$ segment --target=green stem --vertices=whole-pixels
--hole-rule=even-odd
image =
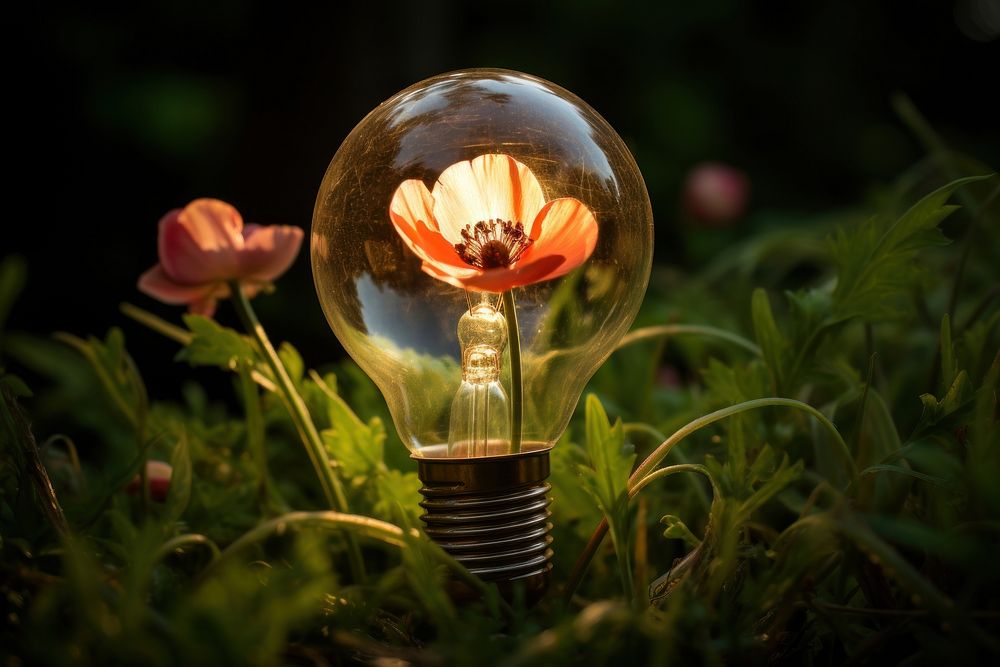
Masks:
[[[654,481],[675,474],[686,472],[694,472],[699,473],[708,478],[713,490],[713,494],[717,497],[721,495],[716,482],[708,470],[704,465],[687,463],[685,464],[678,464],[657,470],[642,479],[629,489],[628,493],[630,499],[634,498],[642,489]]]
[[[571,574],[564,593],[567,601],[572,597],[582,578],[590,561],[607,534],[609,526],[606,518],[601,520],[590,538],[581,555],[578,559]],[[705,467],[699,464],[678,464],[654,472],[640,480],[635,486],[629,488],[628,493],[630,502],[645,486],[657,479],[682,472],[700,472],[708,477],[716,496],[720,495],[715,481]]]
[[[505,318],[507,323],[508,335],[508,346],[510,362],[511,386],[510,396],[511,408],[511,453],[520,453],[522,434],[523,404],[522,391],[522,375],[519,332],[513,292],[513,288],[503,293],[502,298]]]
[[[120,304],[120,311],[128,317],[172,340],[186,346],[192,342],[194,335],[188,330],[177,326],[149,312],[126,302]],[[254,381],[263,388],[272,393],[277,391],[276,386],[263,374],[255,368],[251,373]]]
[[[721,409],[692,421],[675,432],[650,454],[632,474],[628,483],[630,496],[633,488],[644,486],[643,480],[650,475],[675,445],[689,435],[704,427],[733,415],[762,407],[792,407],[805,411],[817,419],[832,436],[847,469],[854,489],[859,487],[859,474],[855,463],[846,444],[834,425],[819,411],[807,404],[792,399],[778,398],[766,398],[747,401]],[[589,564],[603,540],[608,530],[607,522],[602,519],[575,564],[564,592],[566,599],[571,598],[582,579]]]
[[[21,409],[14,394],[5,387],[0,389],[0,402],[2,402],[0,416],[16,442],[20,445],[26,465],[26,472],[34,488],[45,515],[58,536],[65,539],[71,536],[70,528],[53,486],[47,470],[40,457],[36,441],[27,417]]]
[[[290,528],[313,528],[345,531],[349,534],[376,540],[403,549],[409,548],[409,539],[424,539],[416,529],[411,529],[408,535],[397,525],[369,517],[329,511],[306,512],[300,511],[286,514],[258,524],[227,547],[208,567],[201,575],[205,577],[244,549],[277,534],[283,533]],[[447,566],[465,583],[485,596],[490,594],[490,586],[467,570],[462,564],[438,547],[434,552],[443,564]],[[509,613],[509,607],[501,600],[501,604]]]
[[[740,347],[759,357],[762,353],[760,348],[752,342],[736,334],[721,329],[704,325],[673,324],[639,328],[630,332],[624,336],[615,348],[616,351],[634,343],[656,338],[680,335],[696,335],[719,339]]]
[[[617,531],[619,539],[614,539],[616,551],[618,552],[619,556],[618,560],[620,580],[626,600],[630,607],[635,605],[636,601],[636,592],[632,569],[631,557],[631,553],[628,547],[628,542],[627,538],[628,526],[624,526],[616,531],[612,532],[613,539]]]
[[[224,549],[203,574],[207,576],[224,563],[230,560],[239,552],[276,534],[284,533],[287,529],[310,527],[345,531],[351,534],[378,540],[401,548],[405,546],[405,540],[402,529],[392,524],[368,517],[331,511],[296,511],[279,516],[261,523],[248,531]]]
[[[209,550],[214,560],[220,556],[220,550],[214,541],[202,534],[182,534],[171,539],[161,545],[154,555],[153,559],[154,563],[159,561],[176,551],[183,550],[193,546],[204,546]]]
[[[661,444],[633,473],[629,481],[630,488],[653,470],[676,444],[689,435],[704,427],[733,415],[763,407],[790,407],[805,411],[815,418],[831,435],[850,477],[852,486],[857,488],[859,475],[857,468],[849,449],[836,427],[816,408],[797,400],[784,398],[764,398],[747,401],[721,409],[696,419],[679,429]]]
[[[348,512],[348,504],[343,487],[334,470],[320,436],[304,402],[295,387],[276,351],[259,321],[238,280],[229,283],[234,306],[247,331],[256,341],[277,383],[278,390],[298,431],[321,484],[327,504],[339,512]],[[363,583],[365,579],[365,569],[360,550],[352,534],[347,533],[348,554],[352,575],[357,583]]]
[[[194,337],[190,331],[175,325],[147,311],[124,301],[119,307],[121,312],[128,317],[165,336],[185,346],[191,343]]]
[[[648,435],[656,441],[661,442],[667,439],[667,436],[651,425],[640,422],[630,422],[624,424],[624,430],[627,435],[631,433],[642,433]],[[710,508],[710,500],[703,486],[695,480],[692,480],[692,484],[702,508],[707,512]],[[674,457],[680,464],[689,464],[690,462],[680,449],[673,451]]]
[[[252,378],[253,361],[241,360],[238,364],[238,372],[245,413],[247,447],[258,474],[258,494],[263,508],[269,514],[278,514],[287,512],[289,508],[283,501],[273,483],[269,470],[265,442],[265,425],[259,402],[258,390]]]

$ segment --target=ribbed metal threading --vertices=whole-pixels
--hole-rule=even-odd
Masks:
[[[511,581],[548,572],[552,555],[550,546],[552,541],[548,493],[552,487],[546,482],[498,491],[462,492],[452,483],[425,482],[421,492],[425,499],[419,504],[426,510],[422,518],[426,525],[425,532],[446,551],[467,567],[470,571],[486,581]]]
[[[422,484],[425,532],[450,554],[483,580],[496,583],[501,594],[508,600],[520,599],[530,604],[537,602],[547,590],[551,573],[552,543],[548,493],[552,487],[545,481],[549,475],[549,448],[546,443],[523,442],[519,454],[505,454],[502,447],[497,447],[498,453],[483,457],[458,457],[445,445],[426,448],[414,456]],[[455,579],[449,589],[455,601],[474,600],[478,594]]]

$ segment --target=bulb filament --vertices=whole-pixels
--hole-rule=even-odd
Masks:
[[[458,336],[462,351],[462,382],[453,401],[449,434],[449,455],[465,457],[485,456],[497,446],[507,447],[510,437],[509,404],[507,395],[500,381],[502,352],[506,346],[506,320],[489,301],[489,295],[484,293],[479,296],[480,301],[463,314],[458,324]]]

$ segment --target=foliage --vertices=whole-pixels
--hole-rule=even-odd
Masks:
[[[1000,578],[991,560],[1000,550],[1000,428],[997,416],[1000,326],[993,250],[967,240],[996,219],[996,179],[964,178],[938,187],[922,197],[900,188],[865,221],[848,214],[823,243],[817,227],[787,229],[784,237],[750,239],[695,275],[657,274],[637,330],[590,383],[590,396],[553,453],[554,590],[533,609],[490,591],[459,608],[447,591],[463,571],[419,531],[418,480],[387,422],[387,413],[372,385],[349,362],[314,371],[288,342],[277,353],[343,489],[351,513],[332,512],[301,439],[306,436],[259,341],[205,317],[186,316],[180,328],[145,312],[139,320],[179,342],[178,362],[229,378],[230,395],[210,395],[196,382],[168,399],[146,386],[119,327],[102,338],[1,332],[0,521],[3,615],[0,639],[11,654],[30,664],[282,664],[402,661],[423,664],[577,664],[580,660],[639,663],[973,661],[1000,654]],[[169,461],[174,473],[165,503],[124,490],[149,459]],[[0,267],[0,325],[26,282],[24,265],[8,258]],[[366,574],[351,569],[351,540],[360,542]],[[592,534],[603,519],[612,539],[602,544]],[[944,224],[958,242],[945,248]],[[967,201],[961,210],[949,202],[959,194]]]

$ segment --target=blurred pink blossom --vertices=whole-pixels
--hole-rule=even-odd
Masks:
[[[233,206],[220,200],[203,198],[193,201],[184,208],[170,211],[160,220],[158,239],[159,262],[140,277],[138,284],[139,290],[167,304],[187,304],[191,312],[211,316],[215,311],[217,300],[229,296],[230,291],[226,281],[239,280],[248,296],[253,296],[290,267],[298,253],[304,234],[300,228],[289,226],[244,224],[241,215]]]
[[[172,476],[172,468],[168,463],[157,460],[148,460],[146,464],[146,474],[149,491],[149,497],[156,502],[162,502],[166,500],[168,493]],[[137,474],[126,487],[126,492],[133,495],[138,494],[140,489],[140,476]]]
[[[716,162],[707,162],[696,166],[690,172],[684,184],[683,199],[685,211],[695,220],[711,227],[724,227],[741,217],[745,211],[750,191],[749,181],[744,172],[728,165]]]

